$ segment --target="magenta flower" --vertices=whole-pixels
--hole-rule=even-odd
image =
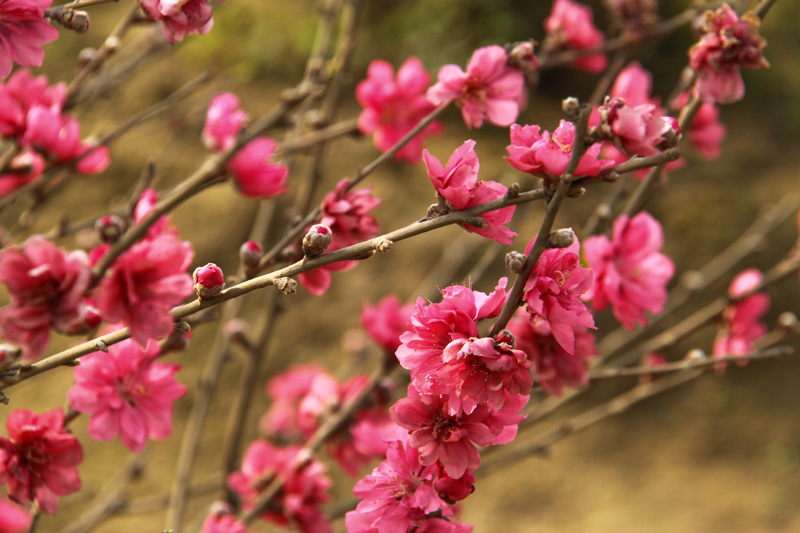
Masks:
[[[741,296],[755,289],[763,280],[763,274],[755,268],[750,268],[737,275],[732,282],[728,291],[729,297],[740,299],[728,305],[722,314],[722,319],[713,348],[713,356],[719,356],[742,355],[752,353],[756,350],[755,342],[766,334],[767,328],[760,320],[770,307],[770,296],[764,291],[760,291],[741,298]],[[719,363],[716,367],[718,371],[724,370],[726,363]],[[739,363],[745,365],[746,360]]]
[[[61,110],[66,98],[66,84],[62,82],[49,87],[46,75],[33,77],[27,69],[19,69],[11,76],[5,84],[0,81],[0,135],[7,137],[20,137],[24,134],[27,123],[27,115],[30,109],[35,105]]]
[[[186,394],[186,387],[175,381],[175,373],[180,369],[180,365],[156,362],[160,349],[154,341],[149,340],[144,350],[130,339],[108,347],[108,353],[96,353],[85,356],[74,370],[75,383],[67,395],[71,408],[91,416],[88,431],[90,437],[97,440],[111,440],[119,436],[126,447],[137,454],[144,449],[148,439],[164,440],[172,433],[172,403]]]
[[[561,120],[558,128],[551,134],[546,130],[541,133],[539,126],[513,124],[510,129],[511,144],[506,147],[509,154],[505,159],[516,169],[533,175],[541,176],[549,180],[558,180],[565,170],[572,153],[575,133],[575,126],[572,122]],[[581,158],[575,171],[575,176],[597,176],[604,168],[613,165],[612,161],[604,160],[599,158],[601,145],[596,143],[591,146]]]
[[[49,340],[49,332],[51,328],[67,330],[84,319],[87,311],[84,296],[91,278],[86,255],[81,251],[68,253],[41,236],[32,236],[21,249],[13,245],[0,253],[0,283],[6,284],[12,304],[0,310],[0,332],[8,341],[21,345],[25,360],[32,362],[42,355]]]
[[[201,533],[250,533],[241,522],[237,521],[235,516],[227,503],[216,502],[204,521]]]
[[[457,65],[445,65],[438,71],[438,82],[427,91],[427,98],[437,106],[452,99],[461,107],[464,120],[468,127],[481,127],[485,118],[497,126],[506,127],[514,122],[527,101],[527,91],[523,74],[517,69],[507,66],[507,54],[501,46],[494,45],[477,49],[473,54],[465,72]]]
[[[64,415],[62,409],[55,409],[39,415],[24,409],[16,409],[9,414],[6,423],[8,438],[0,437],[0,484],[8,484],[9,498],[18,503],[25,504],[33,500],[39,509],[50,514],[55,514],[58,504],[58,496],[65,496],[81,489],[81,481],[75,468],[84,460],[81,446],[77,439],[63,427]]]
[[[359,116],[358,123],[360,131],[365,134],[373,133],[375,146],[383,153],[388,150],[435,108],[425,95],[430,82],[430,77],[418,58],[412,56],[400,67],[395,80],[394,69],[390,64],[381,60],[374,60],[368,67],[367,78],[359,83],[356,89],[356,96],[359,103],[364,109]],[[429,125],[400,150],[395,157],[395,161],[403,160],[413,163],[419,162],[426,136],[441,133],[441,122],[435,121]]]
[[[213,97],[208,109],[202,135],[202,142],[207,149],[212,152],[217,152],[229,150],[234,146],[238,135],[248,118],[246,113],[239,108],[239,100],[233,93],[220,93]]]
[[[580,266],[579,243],[577,239],[569,248],[545,250],[533,270],[526,284],[523,298],[534,325],[547,321],[555,339],[569,354],[575,354],[575,325],[594,329],[594,318],[579,298],[592,287],[593,278],[591,269]],[[525,253],[529,254],[535,241],[535,237],[526,248]]]
[[[238,189],[246,196],[256,198],[270,198],[280,195],[288,190],[285,184],[289,172],[286,166],[272,162],[272,158],[278,146],[274,140],[261,136],[254,139],[239,150],[227,163],[227,169],[232,173]]]
[[[0,498],[0,533],[24,533],[30,530],[32,521],[32,517],[28,510],[18,506],[4,498]]]
[[[332,484],[331,479],[324,475],[325,466],[315,458],[298,464],[297,457],[300,447],[277,448],[263,440],[256,440],[250,444],[244,456],[241,470],[228,475],[228,486],[244,500],[244,509],[250,509],[262,490],[277,476],[281,476],[284,481],[282,489],[260,516],[265,520],[284,526],[294,524],[302,533],[322,533],[331,531],[331,527],[321,510],[320,505],[329,501],[328,491]]]
[[[193,292],[193,281],[186,271],[194,256],[190,242],[179,240],[175,235],[163,233],[134,244],[130,249],[117,258],[100,284],[97,296],[98,305],[104,320],[110,323],[121,321],[130,328],[131,336],[141,347],[145,347],[149,338],[158,339],[164,338],[173,331],[173,320],[169,313],[170,309],[181,302]]]
[[[468,140],[452,154],[444,168],[438,159],[431,155],[427,150],[423,150],[423,157],[429,177],[438,195],[446,200],[448,209],[463,210],[503,197],[508,191],[506,187],[494,181],[483,181],[478,178],[479,162],[474,151],[475,141]],[[518,235],[504,226],[513,216],[516,206],[508,206],[479,216],[487,222],[485,228],[468,225],[461,225],[466,230],[491,239],[503,244],[511,244],[511,238]]]
[[[406,330],[408,322],[414,309],[414,304],[400,305],[398,297],[393,294],[385,297],[374,307],[366,303],[360,319],[362,326],[372,340],[387,352],[393,354],[401,344],[400,337]]]
[[[688,135],[690,141],[701,157],[708,159],[717,159],[721,154],[721,144],[727,134],[726,128],[719,119],[720,115],[720,108],[714,103],[705,102],[700,105],[691,122]],[[689,93],[683,93],[676,100],[675,105],[679,110],[688,102]]]
[[[166,41],[170,44],[182,41],[186,34],[207,34],[213,26],[212,7],[208,5],[207,0],[139,0],[140,5],[147,16],[152,20],[162,22]]]
[[[609,98],[599,110],[614,139],[615,144],[629,154],[643,156],[653,156],[661,153],[657,147],[668,138],[668,133],[672,131],[672,138],[680,134],[676,120],[663,116],[659,107],[653,104],[642,104],[635,106],[630,105],[622,98]]]
[[[594,335],[585,327],[573,326],[574,338],[574,348],[573,353],[566,351],[553,335],[549,323],[544,321],[534,326],[527,314],[520,310],[508,324],[508,329],[516,339],[518,349],[524,351],[532,363],[532,370],[538,383],[551,395],[562,396],[564,387],[579,388],[588,384],[588,359],[598,355]]]
[[[41,66],[44,56],[43,45],[54,40],[58,37],[58,30],[49,24],[44,17],[44,10],[50,7],[52,0],[0,0],[0,79],[6,78],[12,71],[12,61],[19,65],[32,66]]]
[[[351,270],[357,266],[357,261],[341,261],[329,264],[298,274],[297,278],[301,285],[312,294],[316,296],[323,296],[329,289],[332,282],[331,272]],[[327,250],[333,253],[337,248]]]
[[[351,181],[344,179],[338,182],[334,190],[327,194],[322,203],[322,215],[321,224],[330,228],[333,233],[333,243],[329,251],[352,245],[375,237],[381,232],[375,216],[369,213],[381,203],[380,199],[372,195],[371,187],[346,190]]]
[[[605,35],[594,26],[591,7],[569,0],[555,0],[549,17],[545,19],[544,24],[546,35],[545,47],[551,50],[588,50],[600,48],[605,42]],[[597,75],[607,67],[607,57],[601,51],[573,61],[572,66]]]
[[[273,377],[267,385],[267,396],[273,401],[270,408],[261,419],[261,427],[265,434],[271,437],[284,442],[290,442],[301,437],[302,433],[298,416],[298,406],[300,402],[311,390],[312,384],[317,376],[326,374],[321,368],[311,365],[294,365],[289,370]]]
[[[41,156],[34,152],[26,149],[12,159],[10,166],[14,169],[19,169],[17,172],[0,175],[0,198],[30,183],[36,181],[41,175],[45,167],[45,163]]]
[[[634,61],[619,72],[609,93],[612,98],[622,98],[631,106],[637,106],[643,104],[652,104],[658,106],[660,101],[651,97],[652,85],[652,76],[650,72],[643,68],[639,62]]]
[[[703,36],[689,51],[689,64],[698,73],[694,88],[695,95],[705,102],[724,104],[735,103],[744,97],[744,83],[739,68],[758,69],[768,68],[768,63],[761,54],[766,42],[757,32],[761,20],[752,12],[748,12],[740,19],[734,10],[726,4],[724,4],[714,12],[708,10],[703,17]]]
[[[595,274],[595,284],[584,296],[584,300],[591,300],[597,310],[602,310],[610,303],[616,318],[627,328],[633,330],[636,324],[646,325],[645,309],[655,314],[660,313],[667,298],[666,285],[673,276],[675,268],[673,262],[659,251],[663,246],[663,233],[660,223],[647,213],[641,212],[630,219],[623,214],[614,222],[611,240],[604,236],[594,236],[587,238],[584,244],[585,257]]]

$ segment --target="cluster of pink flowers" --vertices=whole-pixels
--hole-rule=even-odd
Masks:
[[[427,150],[423,150],[423,159],[426,165],[428,175],[440,199],[440,203],[445,202],[445,211],[454,210],[463,210],[501,198],[509,191],[503,184],[492,181],[483,181],[478,178],[480,164],[474,149],[476,141],[468,140],[451,155],[444,169],[438,159],[431,155]],[[504,226],[512,219],[516,206],[508,206],[479,216],[486,222],[486,227],[479,227],[468,225],[461,226],[469,231],[504,244],[511,244],[511,238],[518,235]]]
[[[203,524],[202,533],[250,533],[241,522],[238,522],[231,509],[229,504],[222,502],[216,502],[212,507]]]
[[[741,19],[730,6],[724,4],[715,11],[707,11],[703,17],[703,36],[689,51],[689,64],[697,72],[697,78],[694,88],[695,95],[703,101],[724,104],[735,103],[744,97],[744,83],[739,68],[762,69],[770,66],[761,54],[766,42],[758,33],[760,21],[754,13],[748,12]]]
[[[713,350],[713,356],[745,355],[756,351],[755,342],[766,334],[767,328],[760,320],[770,307],[770,297],[766,292],[762,291],[743,296],[757,287],[763,280],[763,274],[753,267],[740,273],[732,282],[728,291],[728,297],[738,299],[728,305],[722,314],[720,328],[714,343]],[[717,370],[724,370],[725,364],[721,363],[717,365]],[[740,364],[746,364],[745,360]]]
[[[156,358],[160,353],[158,345],[150,339],[143,350],[131,340],[125,340],[108,348],[108,353],[96,353],[85,356],[74,370],[75,383],[67,395],[71,409],[91,415],[88,432],[90,437],[97,440],[110,440],[119,435],[124,445],[135,453],[144,449],[148,438],[160,440],[168,438],[172,429],[172,403],[185,395],[186,387],[176,382],[175,373],[180,369],[180,365],[156,362]]]
[[[283,481],[282,489],[269,505],[260,515],[263,519],[285,526],[291,524],[297,527],[304,533],[324,533],[332,531],[319,506],[329,501],[328,489],[333,485],[331,479],[324,475],[325,466],[316,459],[301,459],[298,455],[301,449],[298,445],[280,449],[263,440],[255,440],[248,448],[244,456],[241,471],[234,472],[228,476],[228,485],[243,501],[245,509],[251,509],[259,495],[275,478],[280,477]],[[232,527],[239,527],[230,521]]]
[[[41,66],[44,56],[43,45],[54,40],[58,37],[58,30],[52,26],[44,17],[44,11],[51,6],[52,0],[0,0],[0,79],[7,77],[12,69],[12,63],[28,66]]]
[[[0,82],[0,135],[17,143],[22,150],[12,163],[11,168],[14,172],[0,176],[0,193],[5,194],[39,178],[46,164],[66,164],[79,157],[74,169],[81,174],[94,174],[104,171],[109,165],[109,155],[106,146],[97,147],[91,142],[81,141],[79,122],[63,110],[66,97],[66,85],[62,83],[49,87],[46,76],[33,77],[27,69],[17,70],[5,83]],[[2,16],[0,16],[0,27],[2,27]]]
[[[616,318],[628,329],[633,329],[637,323],[645,326],[647,322],[644,310],[656,314],[662,310],[667,297],[666,285],[673,276],[675,268],[674,263],[658,251],[663,247],[664,239],[661,225],[648,213],[642,212],[631,218],[622,215],[614,222],[611,239],[605,236],[588,237],[584,243],[585,256],[595,275],[595,284],[584,296],[585,301],[591,300],[597,310],[602,310],[610,303]]]
[[[212,7],[204,0],[138,0],[144,12],[152,21],[162,21],[165,38],[169,44],[182,41],[186,34],[207,34],[213,26]]]
[[[387,151],[424,118],[435,109],[435,105],[426,97],[425,93],[430,83],[430,77],[418,58],[412,56],[398,69],[396,79],[393,67],[385,61],[375,60],[368,67],[367,78],[359,83],[356,89],[356,96],[363,109],[358,120],[359,130],[365,134],[373,133],[375,146],[383,152]],[[441,122],[434,121],[402,148],[395,157],[396,161],[403,160],[413,163],[419,162],[426,136],[441,132]]]
[[[436,105],[449,101],[454,101],[461,107],[463,118],[468,127],[481,127],[485,118],[497,126],[507,127],[517,119],[520,111],[527,104],[527,90],[523,74],[518,70],[507,65],[508,57],[502,46],[493,45],[475,50],[465,72],[456,65],[445,65],[439,69],[437,83],[427,91],[428,99]]]
[[[592,50],[601,47],[605,41],[605,35],[594,25],[592,11],[590,7],[571,0],[555,0],[550,15],[544,22],[544,26],[546,33],[545,47],[550,51],[569,50]],[[597,75],[607,67],[607,56],[601,52],[597,52],[573,61],[572,66]]]
[[[58,496],[64,496],[78,491],[82,486],[76,468],[83,460],[83,452],[80,444],[76,438],[64,428],[64,415],[62,409],[55,409],[39,415],[24,409],[19,409],[10,413],[6,421],[8,438],[0,437],[0,484],[8,484],[9,497],[17,503],[24,504],[34,500],[39,509],[46,513],[55,514],[58,504]]]
[[[256,198],[271,198],[282,194],[288,190],[285,183],[288,178],[288,168],[284,165],[273,162],[273,157],[278,148],[277,141],[260,135],[239,149],[227,164],[227,169],[232,175],[239,190],[246,196]],[[216,94],[212,100],[207,113],[202,135],[202,140],[207,149],[213,152],[222,152],[232,149],[241,130],[248,117],[246,113],[239,108],[239,99],[231,93]]]

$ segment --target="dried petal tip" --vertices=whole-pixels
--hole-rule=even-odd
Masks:
[[[95,229],[103,242],[111,244],[115,243],[117,241],[124,231],[124,223],[120,217],[116,215],[106,215],[97,219],[95,225]]]
[[[306,235],[304,236],[302,246],[305,257],[309,259],[313,259],[325,253],[331,243],[333,236],[331,229],[327,225],[317,224],[310,227]]]
[[[194,289],[200,299],[208,299],[220,293],[224,286],[224,278],[221,269],[212,262],[202,267],[198,267],[193,273]]]
[[[568,248],[575,242],[576,238],[575,234],[571,228],[567,228],[565,229],[561,229],[551,233],[548,239],[548,247],[553,248]]]
[[[257,268],[263,255],[263,249],[261,245],[254,241],[250,240],[242,244],[239,251],[240,259],[243,266],[247,269]]]
[[[517,274],[522,271],[523,268],[527,259],[526,255],[516,251],[513,251],[506,254],[505,259],[505,264],[507,269],[513,273]]]

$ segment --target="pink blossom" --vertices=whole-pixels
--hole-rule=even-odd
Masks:
[[[643,68],[639,61],[632,62],[619,72],[609,93],[612,98],[623,98],[629,106],[637,106],[643,104],[652,104],[658,106],[660,101],[651,97],[652,85],[652,76],[650,72]]]
[[[717,159],[721,154],[721,144],[727,134],[726,128],[719,119],[720,115],[720,109],[715,103],[703,102],[696,112],[689,127],[689,139],[701,157],[708,159]],[[689,97],[688,93],[682,93],[674,103],[679,110],[684,107]]]
[[[322,203],[322,218],[320,223],[330,228],[333,233],[333,245],[334,249],[352,245],[375,237],[381,232],[375,216],[369,213],[381,203],[380,199],[372,195],[370,188],[347,189],[351,181],[344,179],[337,183],[335,189],[327,194]]]
[[[30,529],[32,522],[32,516],[27,510],[18,506],[4,498],[0,498],[0,533],[25,533]]]
[[[668,138],[667,134],[672,131],[672,137],[677,136],[680,132],[674,119],[663,116],[659,107],[653,104],[642,104],[635,106],[630,105],[622,98],[609,98],[600,109],[604,124],[608,127],[615,143],[626,152],[633,155],[648,156],[658,155],[660,151],[656,148]]]
[[[227,169],[232,173],[238,189],[246,196],[257,198],[270,198],[280,195],[288,190],[285,184],[288,177],[288,168],[282,164],[271,162],[278,145],[274,140],[262,136],[255,138],[238,151],[227,163]]]
[[[43,45],[54,40],[58,37],[58,30],[50,25],[44,18],[44,10],[50,7],[52,0],[0,0],[0,79],[7,77],[12,71],[12,62],[22,65],[31,66],[41,66],[44,56]]]
[[[25,359],[31,361],[38,359],[44,351],[49,339],[49,330],[53,327],[66,331],[83,319],[87,309],[84,299],[84,293],[89,286],[91,275],[88,268],[86,255],[81,251],[68,253],[41,236],[32,236],[21,249],[13,245],[0,253],[0,283],[6,284],[12,304],[0,310],[0,331],[7,340],[21,345]]]
[[[223,504],[224,508],[221,510],[212,509],[207,516],[203,524],[201,533],[250,533],[241,522],[238,522],[227,504]]]
[[[414,309],[414,304],[400,305],[398,297],[394,295],[389,295],[381,300],[375,307],[365,303],[361,318],[361,324],[372,340],[387,352],[393,354],[401,344],[400,335],[406,331],[407,324]]]
[[[41,175],[45,167],[45,163],[41,156],[30,150],[25,150],[13,158],[10,165],[12,169],[16,168],[21,169],[17,172],[0,175],[0,198],[28,184],[37,180]]]
[[[757,69],[768,68],[768,64],[761,54],[766,42],[757,32],[761,20],[752,12],[748,12],[740,19],[734,10],[726,4],[724,4],[714,12],[708,10],[703,17],[703,36],[689,51],[689,64],[698,74],[694,89],[695,95],[705,102],[724,104],[735,103],[744,97],[744,84],[739,67]]]
[[[531,125],[521,126],[517,124],[512,125],[510,129],[511,144],[506,147],[509,154],[505,159],[516,169],[533,175],[539,175],[551,180],[557,180],[564,172],[572,153],[575,133],[575,126],[572,122],[561,120],[558,128],[551,134],[545,130],[540,135],[540,127]],[[599,159],[601,145],[596,143],[591,146],[581,158],[575,171],[575,176],[596,176],[605,168],[612,165],[612,161]]]
[[[170,309],[192,293],[193,281],[186,271],[193,258],[193,251],[189,242],[179,240],[175,235],[163,233],[152,238],[148,238],[137,243],[115,260],[105,278],[101,281],[97,296],[99,308],[105,321],[112,323],[121,321],[130,328],[131,337],[143,348],[149,338],[158,339],[164,338],[173,331],[173,320],[169,313]]]
[[[600,48],[605,42],[605,35],[594,26],[591,7],[569,0],[555,0],[550,15],[544,22],[544,27],[547,34],[544,46],[551,50],[588,50]],[[598,52],[573,61],[572,66],[597,75],[606,68],[607,58],[604,53]]]
[[[182,41],[186,34],[207,34],[213,26],[212,7],[207,4],[207,0],[139,0],[140,5],[147,16],[153,21],[162,21],[165,38],[169,44]]]
[[[18,409],[11,412],[6,420],[8,438],[0,437],[0,484],[8,483],[9,498],[18,503],[26,504],[33,499],[39,509],[50,514],[55,514],[58,504],[58,496],[65,496],[81,489],[81,482],[75,467],[83,462],[83,453],[79,441],[63,427],[64,415],[62,409],[55,409],[39,415],[24,409]]]
[[[356,88],[356,96],[363,110],[359,116],[358,123],[360,131],[365,134],[374,133],[374,144],[381,152],[386,152],[436,107],[424,95],[430,83],[430,77],[418,58],[410,57],[400,68],[395,79],[393,66],[383,60],[374,60],[368,68],[367,79],[361,81]],[[426,136],[438,133],[442,130],[440,121],[435,121],[426,127],[397,153],[394,161],[405,160],[411,163],[419,163],[424,142]]]
[[[331,479],[324,475],[324,465],[314,458],[298,463],[299,445],[285,448],[277,448],[263,440],[256,440],[250,444],[244,456],[241,470],[228,475],[228,486],[244,500],[244,509],[250,509],[262,490],[279,475],[284,480],[283,487],[266,509],[259,515],[265,520],[282,525],[295,524],[302,533],[320,533],[332,531],[319,506],[329,501],[328,491],[332,484]]]
[[[126,447],[137,454],[144,449],[148,439],[164,440],[172,433],[172,403],[186,394],[186,387],[175,381],[175,373],[180,369],[180,365],[156,362],[161,349],[150,339],[143,350],[130,339],[108,347],[108,353],[93,353],[81,359],[81,365],[74,368],[75,383],[67,395],[71,408],[91,416],[88,432],[90,437],[97,440],[111,440],[119,436]]]
[[[233,93],[220,93],[213,97],[208,109],[202,135],[203,144],[209,151],[216,152],[229,150],[234,146],[238,135],[248,118],[246,113],[239,108],[239,100]]]
[[[507,393],[502,409],[494,410],[487,404],[479,405],[470,415],[462,412],[457,415],[452,415],[446,398],[438,395],[421,395],[413,385],[409,386],[408,397],[398,401],[390,410],[393,420],[410,432],[409,445],[419,449],[419,459],[421,464],[427,466],[437,463],[441,464],[447,475],[453,478],[461,478],[467,470],[474,470],[480,467],[480,455],[475,445],[486,446],[496,444],[505,444],[513,440],[516,435],[517,425],[526,416],[517,414],[527,404],[528,396],[512,396]]]
[[[522,310],[508,323],[508,329],[516,339],[518,348],[526,353],[533,365],[532,370],[538,383],[551,395],[562,396],[564,387],[579,388],[588,384],[588,359],[597,355],[594,336],[586,327],[572,326],[575,340],[573,353],[566,351],[553,335],[549,323],[544,321],[534,325]]]
[[[19,69],[11,76],[5,84],[0,81],[0,135],[7,137],[20,137],[24,134],[27,123],[27,115],[30,109],[35,105],[50,107],[61,111],[66,98],[66,84],[62,82],[49,87],[46,75],[33,77],[27,69]]]
[[[351,270],[357,266],[357,261],[340,261],[326,265],[298,274],[298,280],[307,291],[316,296],[323,296],[329,289],[332,282],[331,272]],[[328,249],[329,253],[335,251],[335,249]]]
[[[630,219],[623,214],[614,222],[611,240],[604,236],[590,236],[584,243],[585,257],[595,274],[595,284],[584,296],[585,301],[591,300],[597,310],[603,310],[610,302],[615,316],[627,329],[633,329],[636,324],[646,325],[645,309],[655,314],[660,313],[667,298],[666,285],[673,276],[675,267],[671,260],[659,252],[663,245],[663,233],[660,223],[647,213],[641,212]]]
[[[723,312],[721,324],[714,343],[713,356],[745,355],[756,351],[755,342],[766,334],[767,328],[760,320],[770,307],[770,297],[764,290],[741,297],[759,286],[763,280],[763,274],[753,267],[738,274],[729,287],[728,293],[730,298],[740,298],[727,306]],[[716,370],[724,370],[725,364],[719,363]],[[745,360],[740,364],[746,364]]]
[[[291,441],[300,437],[302,433],[300,423],[298,419],[298,406],[301,400],[310,392],[312,384],[317,376],[324,374],[324,370],[316,366],[310,365],[295,365],[285,372],[277,375],[271,379],[267,386],[267,396],[273,401],[270,408],[261,419],[261,428],[267,435],[282,441]]]
[[[423,150],[423,159],[426,165],[428,176],[437,192],[448,204],[447,209],[463,210],[501,198],[509,191],[506,187],[494,181],[483,181],[478,178],[479,162],[474,151],[475,141],[468,140],[452,154],[444,168],[438,159],[431,155],[427,150]],[[469,231],[504,244],[511,244],[511,238],[518,235],[504,226],[513,216],[516,206],[507,206],[479,216],[486,222],[486,228],[467,225],[461,225]]]
[[[593,277],[591,269],[580,266],[579,243],[576,238],[574,243],[567,248],[548,249],[544,251],[527,281],[523,298],[534,324],[547,322],[556,341],[570,354],[575,354],[575,326],[594,328],[594,318],[579,298],[592,287]],[[535,242],[535,238],[527,245],[525,253],[529,254]]]
[[[517,69],[507,66],[507,54],[501,46],[494,45],[477,49],[473,54],[465,72],[457,65],[445,65],[438,71],[438,82],[427,91],[428,99],[436,105],[453,100],[462,108],[462,115],[468,127],[481,127],[485,118],[497,126],[506,127],[515,121],[521,109],[525,107],[527,100],[527,91],[523,74]]]

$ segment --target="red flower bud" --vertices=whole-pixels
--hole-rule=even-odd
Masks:
[[[310,227],[303,239],[303,252],[308,259],[312,259],[321,255],[326,251],[332,240],[333,235],[331,230],[327,225],[317,224]]]
[[[195,283],[194,287],[195,291],[201,299],[208,299],[220,293],[224,285],[224,278],[221,269],[212,262],[202,267],[198,267],[193,274],[193,279]]]
[[[240,260],[246,269],[250,269],[257,268],[261,259],[263,256],[263,249],[261,245],[254,241],[250,240],[241,245],[239,252]]]

